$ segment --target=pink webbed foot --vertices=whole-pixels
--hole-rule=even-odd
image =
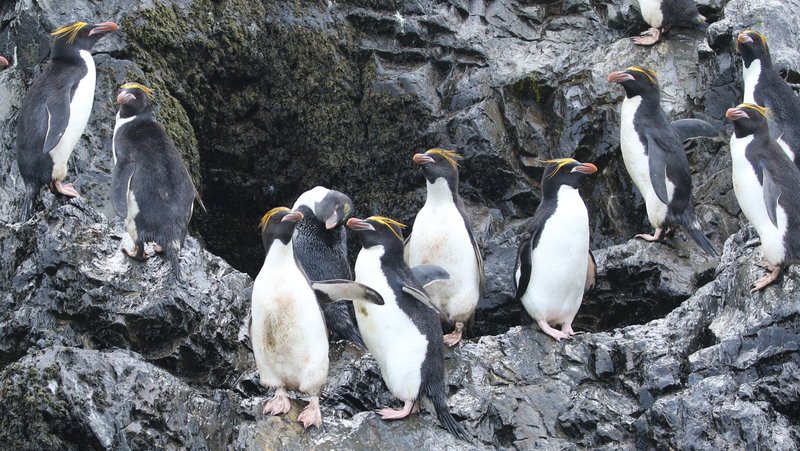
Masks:
[[[634,44],[644,46],[651,46],[655,44],[660,41],[661,37],[661,30],[654,28],[650,28],[636,37],[631,38]]]
[[[760,266],[764,267],[771,272],[764,277],[758,280],[751,285],[750,293],[754,293],[761,290],[767,286],[773,283],[777,280],[780,275],[782,271],[781,267],[776,265],[772,265],[765,261],[760,262],[767,265],[757,264]]]
[[[415,403],[414,401],[405,401],[402,409],[393,409],[388,407],[375,411],[380,415],[383,420],[395,420],[404,418],[410,415],[414,407]]]
[[[319,404],[319,397],[312,397],[309,403],[303,411],[298,416],[297,421],[303,425],[305,430],[306,429],[311,426],[320,427],[322,422],[322,417]]]
[[[463,336],[464,324],[463,322],[456,322],[454,331],[449,334],[443,336],[443,341],[448,347],[452,347],[459,343]]]
[[[289,412],[291,405],[286,391],[282,388],[278,388],[271,400],[267,402],[263,410],[263,414],[280,415]]]
[[[642,239],[649,242],[658,241],[662,236],[662,229],[658,227],[653,235],[645,234],[638,234],[633,238],[637,238]]]
[[[570,339],[571,337],[566,333],[553,328],[544,320],[537,320],[537,323],[542,331],[548,335],[559,341],[562,339]]]
[[[153,243],[153,249],[156,254],[160,254],[164,252],[162,247],[156,243]]]
[[[80,195],[72,183],[63,184],[59,181],[54,181],[53,186],[54,190],[59,193],[68,197],[80,197]]]
[[[579,334],[582,332],[576,332],[572,329],[571,324],[572,323],[566,323],[562,325],[561,330],[564,333],[570,336],[574,336]]]
[[[132,258],[139,261],[146,261],[149,257],[145,252],[143,246],[134,245],[133,249],[129,250],[123,247],[122,250],[123,253]]]

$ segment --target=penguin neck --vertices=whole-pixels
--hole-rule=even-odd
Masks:
[[[743,102],[748,103],[756,103],[754,97],[755,87],[760,77],[763,68],[764,68],[762,60],[758,59],[754,59],[750,64],[743,67],[743,83],[744,85]]]
[[[289,264],[296,265],[295,256],[291,241],[284,242],[279,239],[274,239],[269,245],[266,251],[266,255],[264,265],[266,267],[276,267]]]
[[[542,202],[556,202],[560,197],[567,196],[578,195],[578,189],[568,184],[545,184],[542,189],[543,189],[542,198]]]
[[[456,195],[452,189],[447,179],[443,177],[439,177],[432,183],[426,179],[427,192],[425,205],[442,205],[455,203],[455,197]]]

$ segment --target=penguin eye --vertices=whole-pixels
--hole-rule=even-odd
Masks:
[[[87,30],[82,30],[79,34],[80,37],[85,38],[89,37],[89,31]]]

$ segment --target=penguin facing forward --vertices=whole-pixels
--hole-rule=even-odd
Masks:
[[[529,235],[520,243],[515,268],[515,298],[520,300],[528,313],[537,323],[543,332],[558,340],[569,338],[575,334],[571,326],[582,302],[584,291],[594,284],[594,259],[590,252],[588,211],[577,189],[585,177],[598,171],[595,165],[567,158],[547,161],[542,181],[542,200],[534,215],[528,231]],[[549,324],[562,324],[561,332],[555,329]]]
[[[193,201],[196,196],[196,190],[178,151],[162,125],[157,122],[153,110],[152,89],[137,83],[127,83],[122,85],[116,98],[119,105],[112,141],[113,160],[115,165],[112,174],[111,199],[116,214],[124,220],[126,228],[135,244],[132,250],[123,248],[123,252],[132,258],[143,261],[150,257],[145,252],[145,243],[154,242],[156,253],[163,252],[170,261],[177,281],[182,282],[179,261],[179,257],[188,229],[188,224],[193,212]]]
[[[608,82],[621,84],[625,91],[625,97],[622,103],[620,117],[620,144],[626,169],[645,201],[648,218],[655,231],[654,235],[640,234],[635,237],[651,241],[659,240],[675,226],[682,225],[694,241],[710,256],[718,256],[713,246],[701,230],[692,205],[692,184],[689,164],[682,142],[693,137],[704,136],[709,137],[716,136],[717,130],[707,122],[697,119],[683,119],[670,123],[660,104],[660,97],[657,75],[650,70],[635,66],[625,70],[609,73]]]
[[[405,257],[409,266],[432,264],[440,266],[449,273],[449,280],[430,285],[426,290],[437,309],[441,312],[442,320],[450,324],[455,323],[455,330],[443,337],[444,343],[451,347],[461,340],[465,325],[473,315],[484,285],[483,261],[479,247],[473,235],[471,223],[465,212],[464,204],[458,192],[458,174],[457,161],[462,157],[455,152],[441,149],[431,149],[424,153],[418,153],[413,156],[413,162],[421,167],[426,180],[427,191],[425,203],[416,216],[414,223],[414,231],[406,240]]]
[[[635,44],[645,46],[653,45],[659,42],[673,27],[694,28],[704,32],[708,27],[705,21],[705,17],[700,14],[693,0],[639,0],[640,11],[644,20],[651,28],[643,32],[640,36],[631,38]]]
[[[773,66],[766,39],[764,35],[756,31],[746,30],[737,35],[737,49],[741,55],[743,62],[743,80],[744,88],[743,103],[750,103],[766,107],[771,113],[768,118],[768,123],[772,136],[796,165],[800,165],[800,159],[796,158],[800,150],[800,99]]]
[[[306,427],[322,425],[322,418],[319,406],[319,396],[326,382],[329,364],[327,332],[317,300],[328,302],[345,299],[358,299],[362,302],[382,304],[383,300],[374,290],[351,281],[329,281],[311,284],[297,261],[291,241],[296,224],[303,219],[303,214],[284,207],[277,207],[267,212],[261,219],[262,240],[266,253],[264,264],[254,283],[252,294],[250,335],[261,386],[275,389],[273,398],[264,405],[263,414],[281,415],[291,410],[287,390],[297,390],[310,396],[310,402],[296,419]]]
[[[734,129],[730,142],[734,191],[743,213],[753,225],[760,237],[764,259],[759,265],[769,270],[769,274],[753,283],[751,293],[760,290],[777,280],[785,266],[800,260],[800,175],[800,171],[786,155],[770,134],[767,123],[768,109],[757,105],[746,103],[727,110],[726,117],[733,121]]]
[[[294,252],[311,281],[335,279],[353,280],[354,276],[347,255],[347,232],[344,224],[353,212],[353,204],[351,199],[343,193],[320,186],[302,193],[291,209],[303,213],[304,217],[295,227],[293,240]],[[365,349],[367,348],[353,320],[348,303],[323,303],[321,306],[328,330],[334,339],[345,339]]]
[[[393,395],[404,402],[403,408],[398,410],[387,407],[377,411],[385,421],[408,417],[419,401],[430,401],[440,422],[450,432],[461,439],[470,440],[466,432],[450,413],[447,402],[444,378],[442,331],[437,312],[432,307],[432,303],[421,283],[404,261],[401,228],[405,226],[388,218],[373,216],[366,219],[350,218],[346,225],[357,234],[362,245],[355,264],[356,281],[375,289],[382,297],[385,304],[379,307],[354,301],[358,325],[367,347],[379,364],[383,379]]]
[[[31,217],[34,202],[42,186],[47,186],[54,192],[76,198],[79,194],[72,184],[63,182],[66,176],[68,159],[79,140],[88,122],[93,104],[96,78],[95,63],[89,50],[102,37],[119,29],[113,21],[93,25],[81,21],[57,29],[50,34],[54,37],[51,50],[51,60],[30,87],[21,105],[17,125],[17,159],[19,170],[26,187],[20,218],[24,221]]]

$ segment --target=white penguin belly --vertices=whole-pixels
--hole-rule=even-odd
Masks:
[[[127,191],[127,215],[124,222],[126,229],[134,242],[137,242],[138,234],[135,222],[136,217],[140,211],[135,195],[131,189],[130,191],[130,182],[129,180]]]
[[[659,199],[653,188],[650,177],[648,156],[633,123],[635,113],[641,103],[642,98],[638,96],[633,98],[627,98],[623,101],[621,110],[620,141],[623,159],[626,169],[635,185],[644,199],[649,221],[653,227],[659,228],[663,225],[667,212],[667,205]],[[670,200],[674,192],[674,185],[667,179],[667,192]]]
[[[450,279],[438,281],[429,285],[425,290],[447,321],[467,321],[472,315],[479,299],[480,289],[480,274],[472,242],[464,221],[456,206],[451,202],[443,205],[430,205],[426,203],[417,216],[414,223],[414,230],[408,244],[408,264],[412,267],[423,264],[434,264],[442,267],[450,274]]]
[[[784,240],[788,224],[787,214],[779,204],[776,210],[778,228],[773,224],[768,215],[763,193],[763,186],[758,180],[755,171],[745,155],[746,146],[753,140],[753,135],[742,138],[737,138],[733,135],[730,142],[732,165],[732,180],[736,197],[742,211],[757,231],[761,240],[763,257],[771,264],[779,264],[784,262],[786,255]]]
[[[278,266],[265,262],[254,283],[251,312],[251,341],[261,384],[270,387],[284,387],[297,390],[314,396],[319,395],[326,381],[328,369],[328,343],[324,322],[313,291],[292,259]],[[273,247],[280,244],[274,242]]]
[[[383,379],[393,395],[403,401],[417,400],[421,384],[421,368],[427,352],[428,340],[417,328],[411,319],[399,307],[394,293],[381,269],[379,260],[383,252],[383,245],[360,250],[355,267],[356,281],[375,289],[384,298],[384,305],[377,305],[354,300],[357,323],[365,343],[380,367]]]
[[[559,188],[557,209],[545,224],[536,247],[532,252],[531,260],[532,264],[531,278],[527,288],[521,299],[526,311],[536,320],[544,320],[552,324],[571,323],[581,304],[583,296],[589,256],[589,231],[587,210],[577,190],[567,186]]]
[[[94,60],[88,51],[81,50],[80,55],[87,67],[87,73],[78,85],[70,103],[70,115],[69,120],[61,139],[58,143],[49,153],[53,161],[52,180],[61,181],[66,177],[68,160],[79,140],[88,122],[93,105],[96,77]]]
[[[670,0],[639,0],[639,4],[642,16],[646,23],[655,28],[661,28],[663,21],[663,14],[661,10],[661,1],[672,1]]]
[[[761,74],[761,65],[760,60],[757,59],[752,61],[749,67],[743,67],[743,82],[744,86],[743,103],[757,103],[754,98],[755,87]]]

